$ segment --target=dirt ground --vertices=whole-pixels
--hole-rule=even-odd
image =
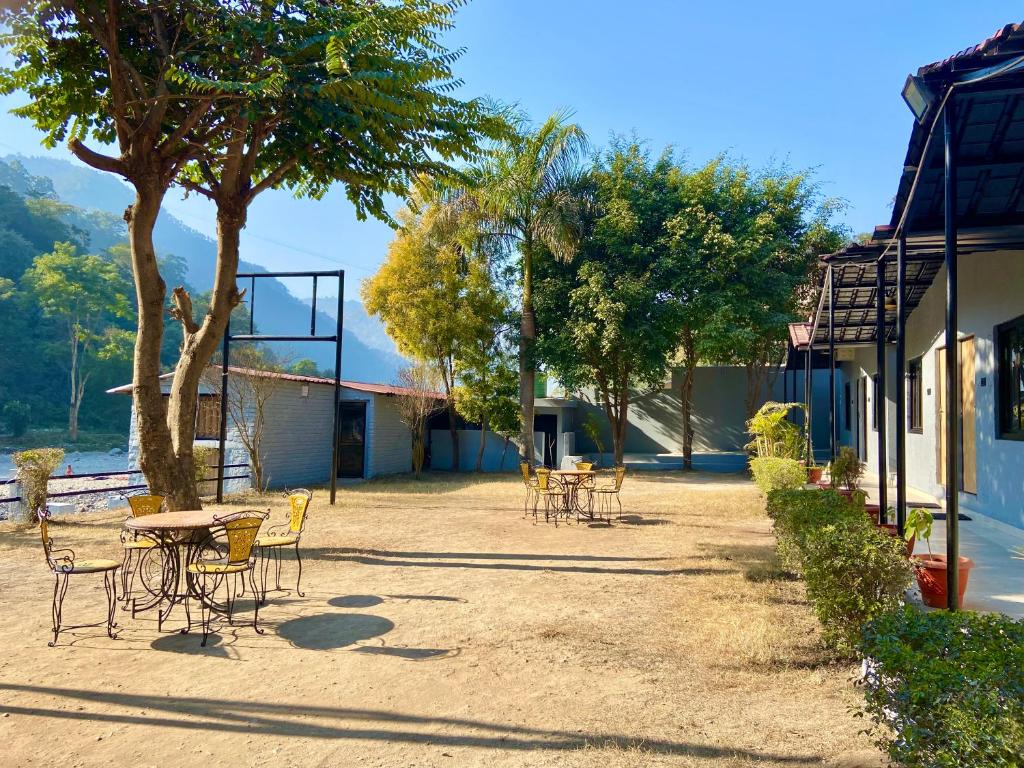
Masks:
[[[159,634],[154,616],[119,613],[120,637],[110,641],[100,629],[73,630],[48,649],[51,582],[35,529],[0,526],[0,764],[7,766],[542,766],[874,766],[880,761],[850,710],[858,701],[850,666],[829,661],[818,648],[818,630],[799,583],[784,579],[774,566],[773,543],[757,492],[747,480],[721,475],[628,475],[622,493],[627,521],[607,526],[534,524],[522,517],[522,485],[512,477],[449,476],[343,486],[335,509],[316,491],[303,544],[305,597],[277,593],[260,615],[267,634],[258,637],[249,625],[223,628],[204,650],[197,634],[179,635],[180,611]],[[50,530],[58,545],[72,546],[83,556],[121,557],[118,532],[124,513],[101,512],[64,519]],[[65,605],[66,622],[99,619],[105,602],[101,578],[76,576]],[[282,496],[242,500],[232,506],[272,508],[272,523],[284,520]],[[294,562],[285,562],[285,582],[295,577]]]

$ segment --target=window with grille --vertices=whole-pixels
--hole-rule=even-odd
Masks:
[[[919,433],[923,431],[922,379],[922,357],[918,357],[908,361],[906,378],[907,408],[907,427],[909,431]]]

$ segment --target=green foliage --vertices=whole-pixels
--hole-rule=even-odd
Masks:
[[[22,488],[23,500],[29,515],[25,522],[34,522],[39,512],[45,511],[48,492],[48,481],[50,477],[63,461],[64,451],[58,448],[41,448],[14,453],[12,458],[17,470],[17,476]]]
[[[797,489],[805,484],[807,476],[806,469],[799,461],[789,458],[771,456],[759,457],[750,460],[750,467],[755,483],[766,495],[773,491]]]
[[[930,551],[930,538],[932,534],[934,516],[930,510],[923,508],[914,508],[907,515],[904,525],[904,537],[908,541],[916,537],[917,540],[922,540],[926,542]]]
[[[4,422],[9,433],[15,437],[20,437],[25,434],[29,424],[31,415],[31,409],[29,405],[17,400],[13,400],[5,403],[2,409],[2,414]]]
[[[319,375],[319,370],[315,362],[310,359],[300,359],[291,365],[288,369],[290,373],[298,375],[315,377]]]
[[[831,463],[831,484],[833,488],[844,488],[850,491],[856,491],[859,487],[861,478],[864,472],[864,467],[855,450],[848,446],[842,446]]]
[[[807,594],[822,625],[824,641],[830,647],[844,654],[853,653],[862,626],[867,622],[899,606],[912,577],[912,566],[906,557],[903,543],[875,526],[864,513],[863,506],[829,491],[775,491],[768,496],[768,512],[773,521],[781,560],[786,567],[803,575],[806,582]]]
[[[211,473],[216,471],[211,468],[217,458],[218,449],[211,446],[193,445],[193,470],[196,483],[201,488],[204,481],[211,477]]]
[[[878,617],[865,627],[858,651],[868,662],[864,689],[865,699],[864,712],[873,723],[877,743],[897,764],[909,768],[958,768],[962,766],[1020,767],[1024,749],[1024,622],[996,614],[937,611],[924,613],[910,606]]]
[[[779,403],[771,401],[765,403],[747,423],[747,431],[754,439],[745,447],[755,452],[756,456],[761,458],[775,457],[799,460],[805,456],[806,446],[803,430],[789,420],[789,413],[794,410],[804,410],[804,405],[797,403]]]
[[[595,445],[599,454],[604,454],[604,447],[601,438],[601,428],[597,418],[592,412],[588,412],[584,418],[582,428],[587,436]]]

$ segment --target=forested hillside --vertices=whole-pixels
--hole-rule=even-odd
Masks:
[[[135,314],[129,255],[121,213],[131,200],[131,191],[115,179],[58,159],[10,157],[0,160],[0,431],[12,432],[11,424],[27,417],[29,428],[68,428],[74,388],[85,386],[79,403],[81,429],[126,433],[130,415],[130,398],[104,395],[105,389],[131,381],[131,348]],[[215,260],[215,243],[164,212],[154,235],[167,285],[186,285],[202,307],[202,295],[208,290]],[[351,379],[390,383],[402,359],[379,342],[379,330],[360,307],[349,312],[354,324],[344,332],[343,375]],[[308,333],[309,307],[274,279],[257,282],[257,324],[261,332],[284,334]],[[271,349],[287,360],[311,359],[319,369],[333,365],[334,349],[332,344],[318,343]],[[162,361],[168,368],[174,364],[180,339],[177,323],[168,322]],[[320,332],[329,333],[334,323],[327,313],[318,312]],[[71,273],[75,283],[102,287],[83,292],[66,283]],[[239,270],[260,272],[264,269],[244,261]],[[368,345],[359,338],[362,332],[370,336]]]

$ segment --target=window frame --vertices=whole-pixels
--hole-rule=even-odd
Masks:
[[[996,440],[1024,441],[1024,422],[1017,429],[1007,430],[1009,420],[1003,409],[1008,406],[1009,401],[1008,394],[1011,383],[1006,381],[1008,374],[1004,367],[1004,360],[1005,346],[1003,339],[1005,333],[1016,332],[1019,339],[1018,343],[1024,348],[1024,314],[995,326],[993,334],[993,338],[995,350],[995,414]],[[1020,376],[1024,377],[1024,362],[1022,364]],[[1017,403],[1024,408],[1024,399]]]
[[[852,431],[852,389],[850,380],[844,383],[844,419],[845,431],[849,432]]]
[[[908,433],[923,434],[923,368],[924,356],[922,355],[907,360],[906,383],[906,401],[907,407],[906,418],[907,422],[906,426]],[[916,365],[916,375],[913,371]]]
[[[881,380],[880,374],[876,372],[870,376],[872,384],[871,389],[871,393],[872,401],[870,410],[871,412],[871,428],[873,432],[877,432],[881,407],[879,395],[881,388],[880,384]]]

